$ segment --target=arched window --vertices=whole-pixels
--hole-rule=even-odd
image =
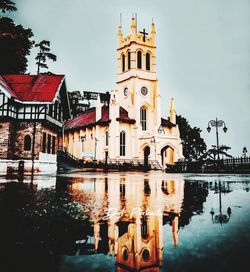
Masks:
[[[31,149],[31,139],[30,135],[26,135],[24,138],[24,150],[26,151],[30,151]]]
[[[143,52],[139,51],[137,53],[137,68],[141,69],[142,67],[142,53]]]
[[[109,144],[109,133],[107,130],[105,133],[105,143],[107,147]]]
[[[125,56],[126,55],[122,54],[122,70],[124,73],[125,69]]]
[[[129,51],[128,50],[127,59],[128,65],[127,63],[128,71],[131,67],[131,52]]]
[[[125,149],[126,141],[126,135],[124,131],[120,132],[120,156],[125,156],[125,151],[126,147]]]
[[[146,53],[146,70],[150,70],[150,53]]]
[[[147,127],[147,111],[145,107],[143,107],[145,106],[141,107],[140,112],[140,122],[142,126],[142,130],[145,131],[146,131]]]

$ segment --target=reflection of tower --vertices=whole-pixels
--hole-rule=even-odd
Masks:
[[[172,221],[172,230],[173,236],[174,246],[177,246],[178,244],[178,239],[179,227],[178,229],[179,225],[179,217],[176,215]]]
[[[140,215],[137,215],[134,222],[131,222],[128,226],[128,231],[120,237],[119,236],[118,243],[117,266],[117,271],[140,270],[147,271],[159,271],[159,267],[161,267],[162,263],[163,240],[162,233],[162,216],[152,216],[145,218],[141,220]]]

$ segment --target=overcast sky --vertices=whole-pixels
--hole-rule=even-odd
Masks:
[[[132,13],[138,12],[138,31],[144,28],[149,32],[153,17],[156,26],[157,38],[157,71],[162,98],[162,116],[167,118],[170,98],[175,97],[177,112],[187,118],[192,126],[196,126],[202,128],[202,136],[209,147],[216,142],[214,127],[208,135],[206,129],[208,121],[217,117],[225,121],[228,128],[226,135],[220,128],[219,134],[220,144],[224,144],[232,147],[231,154],[236,155],[241,155],[243,146],[247,146],[250,155],[250,0],[244,0],[87,0],[16,0],[18,11],[12,15],[16,21],[33,30],[34,38],[37,42],[43,39],[50,40],[52,52],[56,54],[58,58],[57,63],[49,63],[51,73],[65,74],[68,90],[103,91],[108,91],[115,88],[117,65],[116,61],[117,33],[121,13],[124,34],[129,34]],[[36,72],[34,57],[37,52],[33,49],[30,59],[28,72],[32,73]]]

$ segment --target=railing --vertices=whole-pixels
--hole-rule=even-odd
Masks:
[[[242,172],[250,172],[250,157],[237,157],[233,158],[230,158],[218,160],[214,160],[194,161],[181,161],[177,162],[173,165],[167,165],[167,171],[180,172],[198,172],[215,171]]]
[[[140,159],[114,159],[102,160],[87,162],[81,159],[76,158],[75,156],[66,151],[67,150],[63,151],[61,147],[59,147],[58,150],[58,155],[59,160],[63,157],[68,159],[79,166],[88,167],[102,167],[113,168],[134,169],[146,169],[144,168],[151,169],[161,169],[161,166],[158,161],[154,160],[150,160],[149,159],[148,164],[145,165],[144,160]]]
[[[77,164],[80,164],[81,162],[81,160],[80,160],[73,155],[66,151],[61,151],[63,150],[58,149],[58,153],[59,157],[62,156],[66,157],[66,158],[71,160],[72,161]]]
[[[230,158],[222,160],[224,165],[237,165],[250,164],[250,157],[237,157],[235,158]]]

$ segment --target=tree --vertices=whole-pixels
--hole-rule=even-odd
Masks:
[[[48,67],[46,63],[47,59],[51,59],[54,63],[57,59],[57,58],[55,54],[50,53],[50,42],[45,40],[43,40],[39,43],[35,44],[36,45],[34,46],[39,48],[39,51],[35,59],[38,61],[36,63],[38,67],[37,72],[38,75],[40,72],[40,68],[44,68],[48,69]]]
[[[245,157],[246,157],[248,151],[246,146],[244,146],[242,152],[242,156]]]
[[[216,160],[218,158],[218,154],[223,156],[222,157],[222,159],[225,155],[225,157],[229,157],[231,158],[232,156],[226,152],[231,149],[231,147],[224,145],[220,145],[218,149],[217,150],[217,146],[213,145],[212,144],[212,148],[208,150],[207,151],[202,158],[205,159],[209,159]]]
[[[205,154],[207,146],[206,145],[203,138],[201,138],[200,133],[201,133],[201,129],[197,127],[192,128],[186,118],[182,117],[181,115],[177,115],[176,117],[177,119],[177,123],[179,127],[180,132],[180,136],[182,140],[183,149],[183,153],[184,157],[190,161],[197,160],[198,160]]]
[[[17,10],[16,6],[15,8],[15,3],[9,0],[0,0],[0,9],[3,13],[8,12],[12,12]]]
[[[89,100],[84,99],[80,91],[78,90],[76,90],[68,93],[69,97],[70,106],[73,117],[77,116],[79,114],[84,112],[90,108],[90,104]]]
[[[25,73],[27,68],[27,57],[30,53],[30,49],[31,49],[33,45],[33,41],[31,39],[33,36],[32,29],[26,29],[21,25],[16,25],[14,21],[10,18],[0,16],[0,74],[14,74]],[[15,11],[16,9],[15,5],[12,1],[6,0],[0,0],[0,10],[5,13],[7,11]]]

